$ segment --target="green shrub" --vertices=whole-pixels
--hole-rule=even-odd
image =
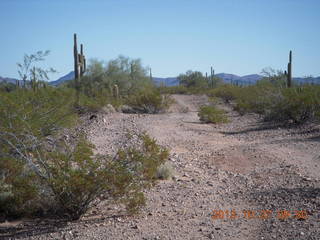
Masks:
[[[198,115],[200,119],[200,121],[207,123],[224,123],[228,122],[227,116],[225,115],[225,111],[217,108],[213,106],[201,106]]]
[[[320,99],[320,86],[309,86],[286,88],[280,87],[267,81],[261,81],[254,85],[241,88],[230,86],[226,86],[215,89],[209,93],[228,101],[226,102],[233,100],[235,104],[233,108],[241,114],[252,112],[262,115],[266,121],[270,121],[279,122],[285,124],[289,122],[296,124],[302,124],[310,120],[314,120],[319,119],[320,105],[319,99]]]
[[[275,87],[268,83],[265,84],[262,84],[249,86],[241,88],[239,88],[235,102],[234,109],[240,113],[242,115],[249,112],[252,112],[264,115],[267,108],[268,108],[274,99],[275,98],[279,95],[280,89]]]
[[[32,212],[38,207],[38,201],[32,201],[39,198],[38,192],[42,190],[38,182],[38,177],[43,175],[39,167],[43,165],[43,156],[42,152],[46,143],[46,136],[53,135],[63,128],[71,126],[76,122],[76,116],[73,112],[73,92],[67,89],[61,90],[50,88],[42,88],[35,91],[24,89],[18,89],[9,93],[0,93],[0,183],[0,194],[1,196],[0,213],[12,216],[16,216]]]
[[[136,92],[136,93],[128,97],[126,101],[125,102],[132,108],[134,112],[141,113],[149,113],[153,114],[163,112],[167,109],[168,109],[172,102],[169,96],[168,95],[162,96],[158,90],[154,89],[144,89],[144,90]]]
[[[36,210],[36,206],[32,202],[33,200],[38,198],[38,188],[36,182],[36,177],[34,173],[25,169],[24,164],[20,161],[16,159],[2,156],[0,156],[0,216],[9,216],[14,218],[29,214]]]
[[[218,97],[225,101],[227,103],[234,100],[238,97],[239,93],[241,90],[241,88],[237,86],[226,84],[219,86],[219,87],[209,91],[208,94],[209,96],[213,96]]]
[[[121,169],[123,170],[115,175],[117,176],[116,183],[118,187],[116,193],[120,194],[120,196],[123,196],[120,201],[125,204],[129,213],[133,213],[137,212],[140,206],[144,204],[144,197],[142,191],[143,189],[148,188],[154,185],[157,179],[157,169],[167,161],[169,154],[167,149],[163,148],[156,144],[156,140],[151,138],[147,134],[142,134],[140,137],[140,144],[136,146],[121,150],[118,153],[115,162],[117,169]],[[125,180],[129,177],[129,181]],[[122,178],[126,181],[121,181]]]
[[[102,200],[114,201],[125,204],[129,214],[136,213],[145,202],[143,190],[154,185],[157,178],[156,174],[158,167],[168,159],[168,151],[156,144],[156,141],[145,134],[141,134],[135,146],[119,150],[115,157],[99,155],[95,156],[92,151],[94,147],[82,137],[74,147],[66,144],[63,151],[47,151],[43,148],[37,147],[39,154],[36,159],[31,153],[29,159],[13,158],[6,158],[1,155],[0,162],[1,171],[0,202],[0,215],[9,216],[20,216],[28,213],[33,214],[40,212],[51,212],[73,220],[80,218],[88,209],[97,204]],[[11,145],[5,147],[9,149]]]
[[[295,124],[302,124],[310,120],[314,120],[318,119],[319,114],[320,110],[320,87],[307,86],[302,88],[291,88],[283,89],[277,98],[273,98],[272,104],[270,104],[264,114],[265,120],[269,121],[282,122],[282,123],[291,122]]]

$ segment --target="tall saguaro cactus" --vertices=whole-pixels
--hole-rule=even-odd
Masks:
[[[80,69],[80,76],[81,78],[86,70],[86,61],[85,57],[83,53],[83,44],[81,44],[80,47],[79,61]]]
[[[292,52],[290,49],[289,56],[289,61],[287,69],[287,87],[289,87],[289,89],[292,85]]]
[[[83,53],[83,44],[80,45],[80,55],[78,52],[77,40],[77,36],[78,35],[74,34],[74,69],[75,79],[76,97],[76,103],[78,106],[79,102],[80,83],[80,76],[81,78],[86,70],[86,61],[85,57]]]
[[[76,83],[77,83],[77,82],[79,79],[79,68],[78,55],[77,40],[77,36],[78,35],[74,34],[74,71]]]
[[[152,69],[150,67],[149,72],[149,76],[151,81],[153,81],[152,73]]]
[[[212,66],[211,67],[211,74],[210,75],[211,85],[212,89],[214,86],[214,82],[213,84],[214,78],[213,80],[214,74],[214,70]]]

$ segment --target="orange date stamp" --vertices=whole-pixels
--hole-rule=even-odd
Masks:
[[[266,219],[275,218],[274,217],[280,220],[286,220],[290,218],[300,220],[304,220],[308,219],[308,212],[305,210],[296,210],[292,211],[288,210],[275,210],[277,211],[269,210],[247,210],[237,211],[233,209],[229,210],[224,210],[218,209],[220,210],[214,210],[211,212],[211,216],[212,220],[221,220],[225,219],[234,220],[242,218],[249,219],[260,219],[264,220]]]

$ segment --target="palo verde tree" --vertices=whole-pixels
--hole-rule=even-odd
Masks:
[[[23,63],[17,63],[18,69],[18,73],[20,77],[23,82],[23,87],[26,88],[30,85],[33,90],[34,90],[39,87],[40,83],[44,83],[44,81],[49,80],[48,74],[57,72],[56,71],[56,70],[52,68],[46,69],[40,68],[42,67],[37,66],[38,63],[45,60],[45,57],[49,56],[50,50],[45,50],[47,51],[39,51],[35,53],[30,55],[26,54],[24,56]],[[27,84],[28,80],[30,84]]]
[[[202,73],[198,71],[194,71],[188,70],[185,74],[181,74],[178,76],[179,84],[188,87],[195,87],[197,88],[208,87],[208,82],[206,78]]]
[[[259,81],[259,83],[263,83],[266,82],[270,83],[276,87],[283,88],[287,86],[287,80],[286,73],[280,70],[276,70],[272,68],[268,67],[263,69],[262,69],[261,73],[264,77]]]

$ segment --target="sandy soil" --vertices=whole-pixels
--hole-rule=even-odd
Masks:
[[[311,124],[303,127],[286,129],[263,123],[256,114],[241,116],[222,103],[218,106],[227,110],[230,122],[226,124],[201,124],[197,115],[198,106],[209,103],[205,96],[183,95],[173,95],[176,102],[167,113],[155,115],[138,115],[118,113],[100,114],[96,120],[86,120],[86,127],[90,140],[95,144],[97,153],[114,153],[117,148],[126,144],[126,135],[128,131],[145,131],[163,145],[170,149],[170,163],[175,167],[175,176],[173,180],[160,181],[156,187],[146,192],[148,200],[147,205],[138,216],[131,217],[125,216],[119,207],[100,205],[78,221],[69,223],[52,220],[35,219],[0,224],[0,238],[53,239],[241,239],[320,239],[320,126]]]

